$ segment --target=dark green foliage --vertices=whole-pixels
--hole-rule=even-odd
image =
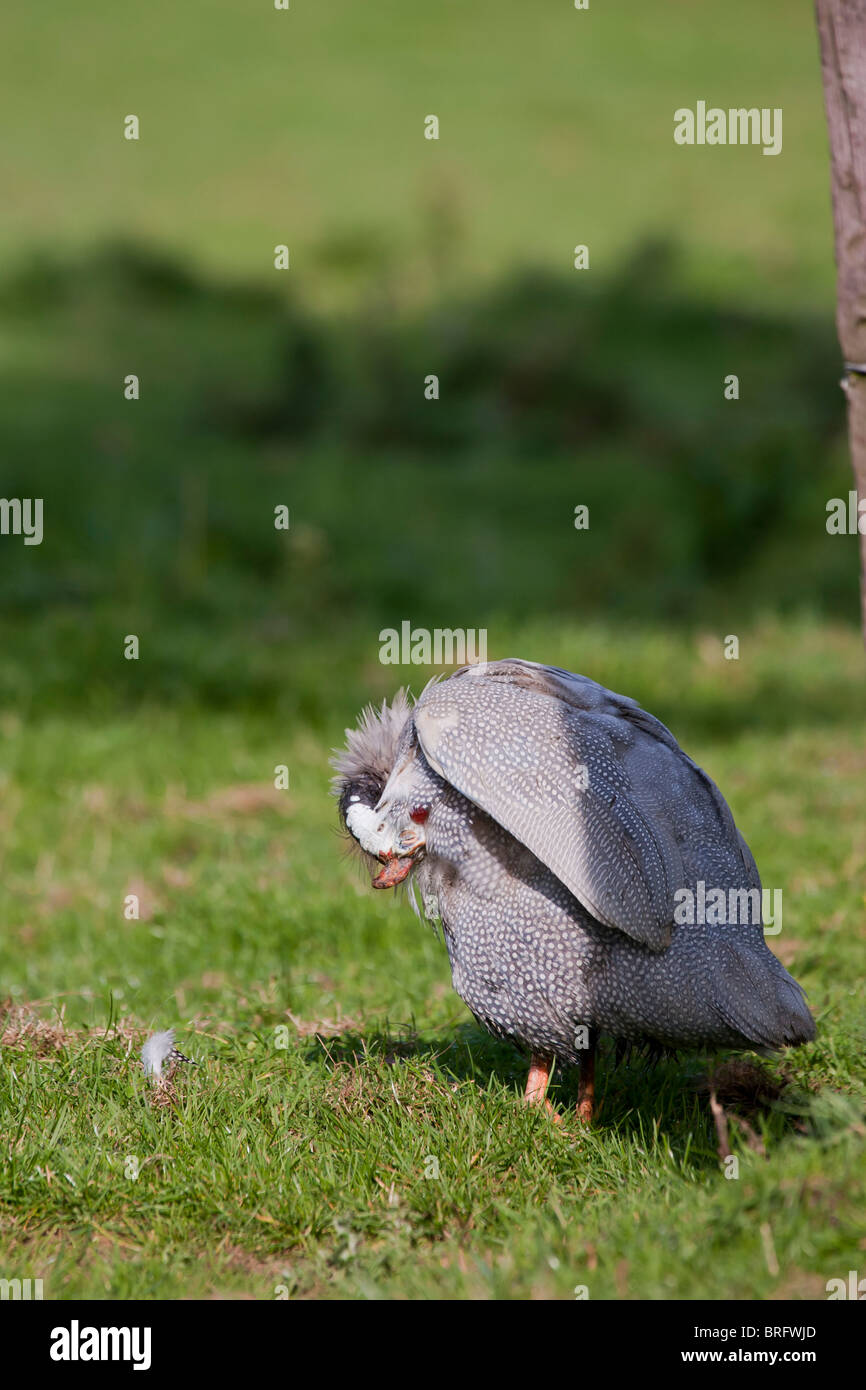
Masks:
[[[23,348],[0,382],[5,496],[44,496],[46,537],[42,547],[0,547],[0,573],[8,638],[0,691],[48,695],[61,682],[76,699],[125,691],[115,659],[118,628],[147,638],[150,660],[136,671],[128,692],[172,699],[184,692],[212,702],[286,699],[286,654],[363,632],[372,647],[379,628],[401,622],[494,629],[536,612],[552,620],[681,621],[724,625],[771,610],[856,618],[856,543],[825,534],[826,500],[849,489],[837,352],[830,322],[702,306],[681,292],[671,250],[649,244],[610,282],[529,274],[430,311],[397,318],[385,305],[330,319],[248,287],[213,285],[186,268],[133,247],[113,247],[82,261],[24,269],[1,291],[4,311]],[[141,400],[124,401],[121,379],[128,369],[141,377]],[[30,661],[34,631],[62,658]],[[276,503],[292,509],[289,533],[272,528]],[[303,662],[293,657],[291,686],[303,701]],[[590,530],[574,530],[574,507],[590,506]],[[740,400],[724,400],[724,377],[739,375]],[[424,400],[423,379],[439,376],[441,399]]]

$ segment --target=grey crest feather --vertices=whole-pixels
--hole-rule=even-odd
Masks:
[[[380,707],[369,705],[361,712],[356,729],[345,729],[346,747],[335,751],[330,762],[336,774],[332,780],[332,793],[339,798],[344,785],[358,777],[372,774],[385,784],[392,769],[399,740],[412,708],[406,689],[400,689],[390,703],[383,701]]]

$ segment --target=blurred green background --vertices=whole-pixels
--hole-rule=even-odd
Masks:
[[[77,8],[22,7],[4,19],[0,58],[0,438],[0,497],[44,497],[43,545],[0,536],[0,995],[64,1016],[67,1042],[36,1057],[23,1092],[0,1072],[22,1140],[3,1176],[2,1252],[27,1275],[61,1252],[51,1295],[270,1289],[280,1251],[299,1254],[293,1289],[313,1293],[567,1296],[589,1259],[595,1297],[822,1296],[824,1279],[856,1267],[863,1206],[851,1178],[863,1124],[837,1093],[863,1095],[864,713],[856,538],[827,536],[825,502],[851,488],[836,337],[828,156],[812,7],[787,0],[600,4],[441,3],[182,3],[124,6],[93,0]],[[718,1179],[711,1125],[676,1065],[664,1083],[605,1063],[606,1121],[591,1141],[594,1170],[538,1140],[531,1185],[479,1197],[474,1089],[453,1119],[449,1047],[460,1036],[486,1103],[508,1117],[522,1064],[481,1035],[449,988],[444,951],[390,895],[371,895],[340,854],[326,756],[363,703],[433,674],[379,663],[379,629],[414,626],[487,629],[489,657],[518,655],[579,670],[646,703],[721,783],[769,887],[785,890],[785,931],[771,943],[810,991],[820,1042],[784,1065],[807,1093],[796,1138],[783,1115],[767,1138],[774,1156],[744,1198]],[[382,1036],[382,1107],[397,1094],[389,1026],[406,1025],[439,1088],[434,1128],[465,1161],[461,1188],[425,1196],[409,1141],[399,1155],[399,1224],[387,1188],[392,1138],[378,1110],[346,1140],[326,1052],[311,1053],[313,1032],[339,1032],[347,1011],[361,1038]],[[205,1067],[176,1147],[172,1112],[142,1120],[130,1075],[134,1030],[177,1022]],[[784,108],[784,149],[676,147],[672,112],[697,103]],[[136,1190],[108,1173],[108,1157],[171,1150],[176,1197],[156,1162]],[[305,1184],[276,1195],[264,1106]],[[127,1031],[80,1073],[84,1033],[121,1013]],[[253,1175],[237,1114],[246,1114],[265,1151]],[[273,1026],[300,1018],[297,1045],[274,1057]],[[214,1122],[193,1109],[216,1104],[225,1157],[212,1169]],[[711,1263],[695,1217],[696,1192],[718,1249]],[[767,1268],[761,1227],[773,1221],[780,1269]],[[644,1256],[634,1257],[634,1206],[647,1218]],[[647,1188],[645,1127],[662,1177]],[[290,767],[290,794],[273,791],[273,768]],[[576,243],[590,246],[590,270],[571,268]],[[832,1116],[808,1126],[813,1090]],[[291,270],[272,268],[278,243],[290,246]],[[140,141],[123,140],[126,115],[140,117]],[[439,142],[422,138],[427,114],[440,117]],[[123,919],[124,897],[135,892],[143,917]],[[276,505],[290,507],[290,531],[273,529]],[[140,636],[140,660],[122,658],[128,633]],[[723,660],[726,635],[740,637],[740,660]],[[123,399],[127,374],[140,376],[140,400]],[[440,400],[424,400],[427,375],[439,376]],[[723,398],[728,374],[739,376],[740,400]],[[590,507],[590,529],[574,529],[577,505]],[[430,1240],[443,1258],[415,1267]]]
[[[308,655],[355,641],[376,661],[378,629],[407,619],[430,626],[486,627],[497,654],[506,619],[704,624],[732,632],[765,611],[856,622],[856,541],[826,536],[824,503],[850,487],[833,317],[832,228],[817,46],[809,7],[671,4],[661,16],[637,4],[580,13],[564,5],[377,5],[157,5],[121,10],[110,4],[7,21],[0,109],[4,128],[0,365],[3,495],[45,497],[43,546],[0,545],[5,651],[0,687],[10,698],[172,695],[272,699],[291,708]],[[784,108],[784,151],[766,158],[757,147],[685,148],[673,144],[673,110],[698,100]],[[147,635],[148,659],[132,669],[116,660],[118,628]],[[123,140],[123,118],[133,112],[142,122],[139,142]],[[291,532],[273,531],[275,504],[291,507]],[[273,270],[275,244],[290,246],[291,270]],[[439,114],[440,141],[423,139],[423,116]],[[590,270],[571,268],[575,244],[590,246]],[[123,399],[126,374],[140,376],[141,400]],[[574,507],[590,506],[590,531],[574,530]],[[740,377],[740,400],[723,399],[727,374]],[[440,377],[440,400],[423,398],[428,373]]]

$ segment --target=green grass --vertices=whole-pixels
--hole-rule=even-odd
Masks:
[[[579,1284],[594,1298],[814,1297],[861,1262],[864,1243],[863,783],[866,751],[855,538],[826,535],[825,502],[850,488],[836,342],[827,148],[812,9],[782,0],[709,6],[518,4],[311,3],[89,4],[74,10],[19,7],[5,24],[0,70],[4,215],[0,238],[0,416],[6,497],[44,497],[44,544],[0,537],[0,981],[10,1000],[0,1020],[0,1277],[44,1278],[46,1296],[571,1297]],[[450,988],[444,948],[399,899],[373,894],[344,855],[327,789],[327,751],[364,703],[429,675],[380,665],[378,631],[407,619],[421,626],[487,628],[490,656],[520,655],[584,672],[643,701],[721,783],[770,887],[784,890],[784,930],[772,943],[808,990],[820,1025],[816,1044],[765,1065],[782,1090],[774,1106],[730,1121],[741,1176],[724,1178],[700,1080],[708,1059],[601,1061],[598,1126],[556,1126],[519,1105],[525,1061],[480,1032]],[[784,109],[784,153],[675,147],[672,111],[698,101]],[[199,1063],[157,1097],[136,1058],[148,1030],[173,1024]],[[551,1095],[568,1116],[576,1078],[557,1074]],[[591,272],[570,269],[575,243],[591,245]],[[273,246],[290,244],[290,274],[272,271]],[[291,531],[273,531],[274,504],[291,507]],[[129,112],[142,118],[140,142],[121,139]],[[139,662],[121,658],[127,632],[141,638]],[[421,138],[429,112],[442,120],[439,143]],[[123,400],[123,378],[140,375],[141,400]],[[423,400],[423,379],[440,375],[440,401]],[[291,789],[273,790],[275,765],[290,766]],[[740,637],[740,661],[721,656],[728,633]],[[122,914],[129,893],[141,898],[140,921]],[[590,506],[590,530],[572,526],[579,503]],[[736,403],[722,395],[729,372],[741,379]]]
[[[275,243],[290,244],[293,280],[310,296],[331,304],[368,298],[375,287],[399,299],[440,296],[444,277],[464,284],[529,265],[569,273],[575,243],[591,245],[593,273],[609,274],[644,236],[674,237],[684,243],[690,283],[722,302],[748,294],[754,302],[810,302],[832,312],[833,274],[828,162],[817,43],[811,6],[779,0],[699,6],[676,0],[661,13],[637,0],[578,13],[569,0],[529,8],[518,0],[441,0],[435,5],[382,0],[373,9],[350,0],[294,0],[289,12],[227,0],[181,6],[165,0],[136,8],[92,0],[77,9],[22,7],[4,23],[0,116],[7,137],[0,153],[0,179],[6,194],[0,251],[9,263],[25,248],[86,247],[110,234],[133,236],[189,256],[197,268],[280,281],[271,268]],[[769,159],[757,149],[681,148],[673,143],[673,111],[697,101],[784,109],[784,151]],[[423,119],[430,112],[441,118],[440,141],[423,139]],[[121,138],[126,114],[140,115],[141,140]]]
[[[768,622],[741,634],[741,661],[723,662],[718,637],[525,627],[509,631],[507,650],[571,664],[638,696],[669,723],[725,790],[769,886],[784,889],[784,932],[771,942],[805,985],[820,1025],[817,1043],[765,1065],[788,1085],[775,1107],[747,1118],[767,1150],[761,1157],[732,1122],[740,1179],[724,1179],[700,1082],[703,1059],[601,1061],[601,1116],[588,1133],[568,1119],[561,1129],[519,1105],[525,1062],[481,1033],[450,988],[444,948],[397,899],[372,893],[342,851],[327,790],[327,749],[352,715],[364,668],[322,668],[322,728],[257,712],[153,707],[92,713],[3,714],[2,974],[16,1008],[37,1000],[36,1015],[51,1023],[63,1007],[62,1032],[4,1048],[0,1084],[4,1139],[0,1194],[0,1268],[6,1277],[43,1277],[46,1297],[231,1296],[471,1297],[571,1297],[579,1284],[594,1298],[823,1297],[825,1281],[858,1266],[864,1192],[864,991],[861,974],[866,841],[859,809],[866,758],[861,649],[847,630]],[[201,1065],[178,1076],[174,1103],[156,1107],[136,1057],[146,1030],[171,1025]],[[567,1115],[576,1078],[556,1075],[552,1098]],[[426,673],[379,670],[372,694],[407,675],[417,685]],[[143,920],[123,919],[126,893],[140,894]],[[275,764],[290,765],[290,790],[272,790]],[[424,1177],[429,1158],[439,1160],[439,1178]]]

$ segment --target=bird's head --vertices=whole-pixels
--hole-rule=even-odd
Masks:
[[[390,704],[383,702],[381,708],[367,707],[360,717],[356,730],[346,729],[346,746],[331,759],[336,773],[332,786],[343,826],[375,875],[372,886],[381,889],[395,886],[405,879],[423,852],[425,843],[423,826],[427,815],[426,807],[415,804],[399,785],[400,771],[396,765],[409,740],[405,737],[411,716],[411,707],[405,691],[401,690]],[[382,800],[388,783],[393,794]],[[408,772],[412,759],[410,752],[405,761]]]

